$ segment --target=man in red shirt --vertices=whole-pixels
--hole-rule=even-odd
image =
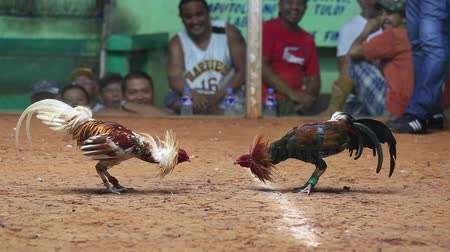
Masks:
[[[299,114],[307,115],[318,114],[328,106],[323,98],[319,99],[320,87],[320,73],[316,48],[314,38],[300,27],[298,25],[305,12],[307,5],[307,0],[279,0],[279,17],[264,22],[263,27],[263,43],[262,47],[263,61],[263,98],[267,95],[269,86],[274,88],[277,94],[280,115]]]

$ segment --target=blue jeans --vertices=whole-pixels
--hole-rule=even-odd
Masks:
[[[434,114],[442,112],[442,86],[445,81],[449,57],[450,9],[450,0],[407,0],[406,5],[407,31],[409,39],[411,43],[413,52],[414,74],[415,82],[413,95],[407,108],[406,112],[414,115],[424,120],[428,119]]]

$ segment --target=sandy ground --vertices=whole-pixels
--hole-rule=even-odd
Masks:
[[[124,117],[100,117],[99,119],[116,121],[132,129],[162,136],[165,129],[171,128],[176,131],[182,147],[196,157],[193,162],[180,164],[174,172],[162,180],[158,178],[156,166],[136,159],[129,160],[109,170],[126,186],[133,187],[134,191],[117,195],[102,193],[103,186],[94,169],[95,162],[81,155],[76,147],[70,147],[62,134],[53,132],[36,120],[32,121],[33,148],[28,145],[22,130],[21,137],[21,151],[16,155],[13,137],[18,115],[0,115],[1,138],[0,143],[0,251],[7,251],[221,251],[301,251],[305,250],[342,251],[450,251],[450,130],[426,135],[396,135],[398,143],[398,164],[392,178],[388,178],[388,160],[379,175],[375,174],[376,159],[367,150],[357,162],[348,156],[346,152],[326,159],[329,168],[319,181],[316,192],[310,195],[290,193],[292,188],[303,184],[313,171],[313,166],[292,159],[277,165],[276,183],[263,184],[254,178],[248,170],[232,165],[232,159],[247,151],[255,134],[261,133],[274,141],[294,126],[312,121],[311,119],[255,120],[208,118],[184,119],[167,119]]]

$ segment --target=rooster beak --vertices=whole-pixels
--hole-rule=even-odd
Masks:
[[[234,161],[233,164],[236,165],[239,163],[236,161]]]
[[[188,156],[188,160],[185,160],[190,163],[192,160],[193,159],[197,157],[198,156],[193,155],[192,156]]]

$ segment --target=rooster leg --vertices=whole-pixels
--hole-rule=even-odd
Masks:
[[[132,188],[127,188],[120,185],[118,180],[107,171],[104,171],[103,174],[107,177],[109,182],[112,184],[115,191],[120,192],[130,190],[135,190]]]
[[[97,163],[96,168],[97,172],[106,188],[108,192],[119,194],[120,194],[120,190],[119,192],[116,188],[111,187],[110,183],[109,183],[106,174],[105,176],[105,172],[107,173],[107,168],[111,166],[110,165],[109,162],[105,161],[99,161],[101,162]],[[108,175],[112,177],[109,173],[108,174]]]
[[[309,195],[313,190],[314,192],[314,187],[317,183],[320,177],[325,171],[327,167],[327,166],[324,160],[319,158],[313,162],[316,166],[316,168],[310,178],[304,186],[295,188],[293,190],[294,193],[305,193]]]
[[[120,194],[120,192],[113,188],[111,186],[108,181],[106,177],[101,170],[97,169],[97,172],[101,179],[102,179],[103,183],[105,186],[108,192],[119,194]]]

